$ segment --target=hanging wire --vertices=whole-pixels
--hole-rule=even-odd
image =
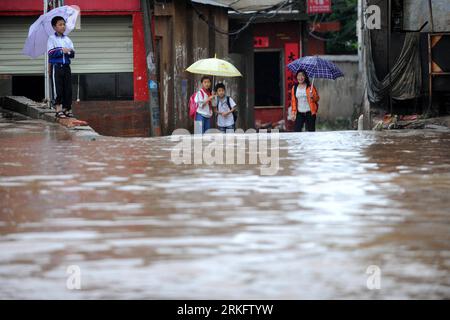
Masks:
[[[212,22],[204,16],[204,14],[197,9],[191,0],[189,2],[189,3],[199,18],[207,24],[210,28],[214,29],[218,33],[233,36],[237,35],[246,29],[256,18],[261,17],[271,18],[278,14],[280,10],[287,6],[292,4],[291,0],[285,0],[273,6],[269,7],[265,9],[258,10],[251,14],[251,15],[245,24],[240,28],[234,31],[229,32],[219,28]],[[239,13],[241,12],[232,9]],[[266,12],[268,11],[275,11],[273,12]]]
[[[356,9],[354,6],[348,4],[343,0],[343,2],[335,3],[334,2],[333,7],[334,11],[344,15],[339,17],[339,21],[344,21],[352,17],[356,18],[357,14]],[[335,42],[353,32],[357,31],[351,28],[339,33],[335,36],[330,38],[322,37],[314,33],[314,28],[317,22],[319,16],[317,13],[314,17],[313,25],[313,29],[308,31],[309,35],[314,38],[321,41],[328,42]],[[325,13],[321,15],[320,23],[324,21],[326,16]],[[348,11],[350,13],[345,15]]]
[[[356,31],[352,29],[348,29],[341,33],[340,33],[334,37],[328,38],[322,37],[315,34],[314,33],[315,29],[311,30],[309,30],[309,35],[316,39],[323,41],[329,41],[331,42],[336,41],[352,32],[356,32]],[[343,20],[344,20],[352,16],[353,16],[353,14],[340,18]],[[313,22],[313,26],[315,26],[316,25],[317,17],[318,16],[317,14]],[[323,17],[320,22],[319,23],[323,22]]]

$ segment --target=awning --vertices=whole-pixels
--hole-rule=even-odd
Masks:
[[[193,3],[197,3],[209,5],[215,6],[224,7],[228,8],[229,6],[226,4],[222,3],[218,1],[208,0],[192,0]]]
[[[285,1],[281,0],[192,0],[192,2],[210,5],[216,6],[227,7],[234,10],[239,11],[255,11],[267,9],[272,7]]]

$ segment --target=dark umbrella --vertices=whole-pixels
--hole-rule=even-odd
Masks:
[[[296,73],[300,70],[304,70],[307,74],[308,77],[313,79],[313,84],[315,78],[333,79],[334,80],[339,77],[343,77],[344,75],[340,69],[332,62],[321,58],[317,56],[305,56],[294,61],[287,65],[287,68],[294,73]]]

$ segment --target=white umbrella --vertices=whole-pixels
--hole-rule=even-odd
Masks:
[[[59,16],[63,17],[66,21],[66,29],[64,33],[66,35],[70,33],[75,27],[77,18],[79,14],[79,9],[75,6],[60,6],[40,16],[31,26],[22,52],[26,55],[35,58],[47,53],[47,42],[49,36],[55,33],[51,23],[51,21],[54,17]]]

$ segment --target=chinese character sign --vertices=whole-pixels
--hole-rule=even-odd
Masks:
[[[254,48],[268,48],[269,46],[269,38],[267,37],[261,37],[257,36],[259,37],[254,37]]]
[[[291,92],[292,88],[295,83],[295,74],[294,74],[286,68],[285,71],[286,96],[285,107],[286,112],[285,113],[285,121],[287,130],[291,130],[294,128],[291,128],[292,122],[286,121],[287,115],[287,110],[291,103]],[[299,43],[285,43],[284,52],[285,50],[285,65],[287,65],[295,60],[299,58],[299,54],[300,50]]]
[[[307,3],[307,13],[310,14],[328,13],[332,13],[331,6],[331,0],[308,0]]]

